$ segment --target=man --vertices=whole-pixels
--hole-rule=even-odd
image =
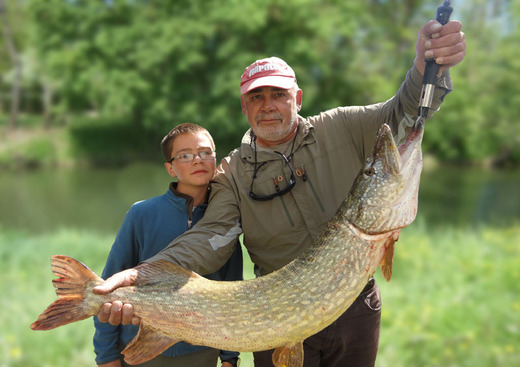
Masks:
[[[362,107],[339,107],[305,119],[298,115],[302,102],[302,92],[298,87],[294,73],[283,60],[276,58],[259,60],[247,67],[241,79],[241,95],[242,111],[247,117],[251,128],[244,136],[241,146],[222,161],[213,189],[206,215],[192,230],[175,240],[163,251],[145,262],[165,259],[202,274],[214,271],[225,262],[232,252],[232,244],[240,233],[244,233],[244,243],[255,265],[256,275],[261,276],[283,267],[310,246],[336,211],[371,150],[376,132],[383,123],[389,123],[398,141],[404,139],[407,130],[416,120],[426,58],[434,57],[442,67],[431,110],[437,110],[444,97],[451,89],[451,81],[446,70],[462,61],[465,53],[465,42],[460,22],[452,21],[443,26],[436,21],[431,21],[421,28],[416,46],[414,66],[408,73],[402,86],[393,98],[383,103]],[[304,342],[304,366],[374,366],[378,347],[380,320],[380,292],[372,279],[350,308],[333,324]],[[114,302],[114,308],[109,304],[104,305],[98,315],[99,319],[113,323],[130,323],[133,315],[133,306]],[[96,289],[95,293],[104,293],[123,285],[130,285],[135,274],[135,269],[118,274]],[[271,352],[255,352],[255,367],[271,366]]]

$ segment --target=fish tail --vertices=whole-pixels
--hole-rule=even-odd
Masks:
[[[103,279],[98,276],[86,266],[80,262],[70,257],[62,255],[54,255],[51,259],[52,272],[59,278],[53,280],[53,284],[56,289],[58,299],[49,306],[38,318],[35,322],[31,324],[31,329],[36,330],[49,330],[70,323],[82,320],[96,314],[103,302],[98,295],[99,300],[92,302],[92,297],[95,297],[91,291],[94,286],[103,283]]]

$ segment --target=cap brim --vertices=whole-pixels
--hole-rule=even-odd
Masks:
[[[285,89],[289,89],[294,86],[295,81],[295,77],[273,76],[267,76],[255,79],[254,79],[243,84],[240,89],[241,94],[245,94],[253,89],[267,86],[280,88]]]

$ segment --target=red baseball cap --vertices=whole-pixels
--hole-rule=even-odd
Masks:
[[[291,67],[283,60],[277,57],[271,57],[256,61],[245,69],[245,70],[241,77],[241,86],[240,90],[241,94],[245,94],[253,89],[264,86],[270,86],[285,89],[290,89],[296,81],[295,73]]]

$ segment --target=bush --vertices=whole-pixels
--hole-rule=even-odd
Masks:
[[[4,148],[0,150],[0,168],[14,169],[19,167],[28,168],[39,168],[43,166],[50,166],[57,163],[57,150],[51,136],[33,136],[19,143],[15,143],[4,146]]]
[[[71,146],[71,153],[75,159],[89,162],[95,165],[102,166],[108,166],[118,164],[124,164],[130,161],[154,159],[155,160],[161,157],[160,142],[163,136],[162,132],[152,130],[141,125],[130,122],[124,118],[99,118],[79,117],[74,119],[69,128],[69,134]]]

